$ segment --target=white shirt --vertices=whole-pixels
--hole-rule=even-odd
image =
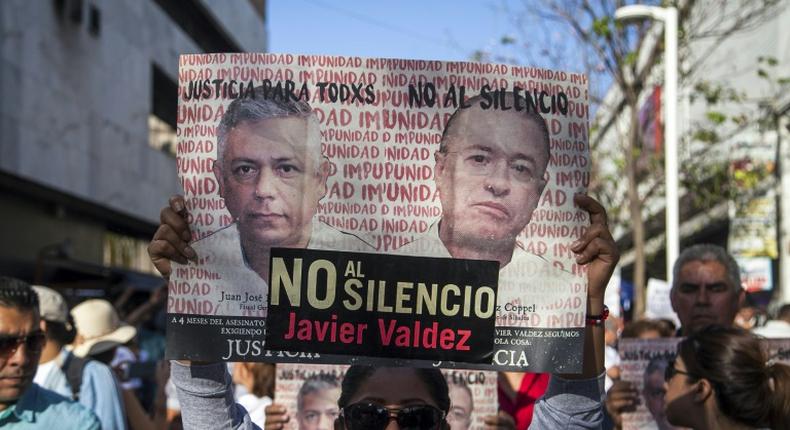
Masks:
[[[497,317],[496,326],[519,327],[565,327],[569,325],[556,325],[556,318],[565,318],[568,311],[563,300],[571,296],[575,289],[582,288],[586,283],[585,279],[556,267],[550,262],[542,257],[528,252],[516,243],[510,262],[500,269],[497,296],[497,303],[500,307]],[[407,255],[453,258],[439,236],[439,224],[438,219],[424,235],[396,250],[396,253]],[[579,309],[573,309],[581,319],[579,326],[584,326],[585,301],[583,299]],[[535,311],[508,311],[509,306],[534,306]],[[538,313],[540,320],[535,319]],[[561,306],[557,306],[558,300]]]
[[[43,388],[53,391],[69,399],[72,399],[72,391],[65,375],[61,368],[61,353],[56,358],[45,363],[39,364],[33,381],[35,383]]]
[[[198,256],[199,262],[183,265],[173,262],[172,267],[171,282],[175,282],[177,288],[171,288],[170,293],[176,299],[187,290],[184,295],[186,300],[197,300],[204,307],[196,309],[179,308],[177,299],[167,312],[206,314],[229,316],[245,316],[266,317],[268,283],[248,266],[242,247],[237,224],[234,223],[190,244]],[[307,248],[322,250],[337,250],[357,252],[375,252],[374,248],[353,234],[342,232],[313,218],[312,222],[311,233]],[[246,297],[261,296],[262,300],[246,302],[251,308],[242,308],[241,303]],[[228,296],[239,295],[243,300],[229,300]],[[262,308],[258,308],[257,304],[263,304]]]
[[[250,417],[251,421],[261,428],[264,428],[265,418],[265,407],[272,404],[272,400],[269,396],[259,397],[255,396],[254,394],[248,393],[238,398],[237,402],[246,409]]]
[[[752,332],[757,335],[767,338],[790,338],[790,323],[782,320],[768,320],[764,326],[752,329]]]

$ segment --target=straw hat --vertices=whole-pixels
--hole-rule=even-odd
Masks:
[[[100,299],[92,299],[83,302],[76,306],[71,312],[79,335],[83,338],[83,343],[75,347],[73,351],[76,356],[83,357],[98,354],[109,350],[119,345],[129,342],[136,334],[136,328],[121,321],[115,309],[108,301]]]

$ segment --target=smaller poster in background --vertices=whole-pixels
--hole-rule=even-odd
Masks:
[[[291,419],[284,430],[301,430],[333,428],[332,422],[339,416],[339,409],[337,405],[343,378],[349,366],[341,365],[277,364],[275,403],[285,407]],[[468,370],[450,370],[441,370],[448,384],[451,405],[447,420],[451,430],[483,430],[485,417],[497,414],[498,409],[497,394],[497,373],[492,371]]]
[[[772,260],[768,257],[735,257],[740,269],[741,282],[748,293],[767,291],[771,291],[773,287]]]
[[[621,380],[630,382],[636,386],[641,398],[640,403],[635,411],[623,414],[623,430],[630,430],[656,428],[663,429],[675,428],[668,424],[664,411],[664,376],[666,368],[675,357],[677,344],[682,338],[663,338],[646,340],[638,339],[621,339],[618,345],[621,360],[620,369]]]
[[[621,298],[621,267],[618,265],[615,269],[606,288],[606,294],[605,292],[604,302],[609,309],[611,316],[620,317],[622,316]]]
[[[482,430],[486,428],[484,422],[485,417],[498,414],[497,391],[497,373],[492,371],[468,370],[452,370],[446,369],[442,371],[448,383],[451,406],[447,418],[451,430]]]
[[[729,217],[731,222],[728,241],[729,252],[736,257],[767,257],[778,258],[776,195],[774,189],[776,182],[775,170],[776,146],[773,142],[758,140],[751,142],[740,142],[734,145],[731,152],[730,173],[731,179],[738,191],[731,201]]]
[[[338,401],[340,397],[342,381],[348,366],[342,365],[333,365],[277,364],[275,388],[275,403],[286,407],[287,413],[290,418],[283,430],[332,429],[334,421],[339,415]]]
[[[653,319],[669,319],[679,326],[679,320],[671,305],[670,296],[671,285],[663,280],[651,278],[647,282],[646,303],[646,310],[645,317]]]

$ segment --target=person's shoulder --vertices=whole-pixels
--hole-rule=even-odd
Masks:
[[[94,413],[81,404],[52,391],[42,388],[34,383],[30,389],[34,391],[36,407],[35,414],[35,422],[43,427],[50,425],[61,428],[100,429],[100,423]]]
[[[85,379],[93,379],[99,381],[99,386],[104,386],[108,388],[114,386],[115,382],[115,377],[111,368],[105,364],[95,360],[88,360],[85,365],[83,373]]]

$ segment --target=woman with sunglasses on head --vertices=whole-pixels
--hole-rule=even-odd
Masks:
[[[619,258],[619,253],[608,229],[605,210],[598,202],[586,196],[577,195],[574,202],[590,213],[591,225],[570,248],[577,254],[576,263],[586,266],[588,279],[587,320],[582,373],[577,375],[552,375],[547,391],[535,406],[531,429],[587,429],[600,428],[603,417],[602,407],[604,376],[604,335],[603,322],[607,315],[603,301],[606,286]],[[450,406],[447,382],[438,369],[351,366],[344,379],[339,404],[341,411],[334,428],[344,430],[449,430],[445,418]],[[244,410],[234,402],[226,367],[220,363],[205,365],[192,365],[172,362],[172,379],[178,390],[185,429],[257,429]],[[281,429],[290,419],[281,405],[270,405],[266,411],[267,416],[266,429]],[[485,421],[489,429],[515,429],[512,419],[501,414]]]
[[[777,363],[767,357],[759,338],[749,332],[739,328],[712,326],[693,334],[679,344],[677,358],[667,366],[665,377],[666,383],[665,406],[667,418],[671,424],[696,429],[744,429],[767,428],[778,430],[790,429],[790,366]]]

